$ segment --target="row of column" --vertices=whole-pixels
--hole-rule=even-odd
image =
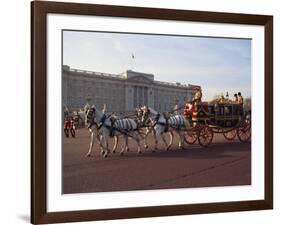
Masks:
[[[134,86],[133,90],[134,94],[134,108],[139,107],[145,105],[149,104],[148,103],[148,88],[146,87],[138,86]]]

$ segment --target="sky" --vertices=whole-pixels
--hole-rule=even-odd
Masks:
[[[235,93],[241,92],[244,97],[251,97],[251,39],[245,39],[222,38],[206,37],[176,36],[118,33],[95,32],[75,31],[63,31],[63,64],[75,69],[87,70],[91,71],[107,73],[118,74],[130,69],[135,71],[154,74],[154,80],[173,82],[179,82],[183,84],[190,84],[201,85],[203,94],[203,101],[213,100],[214,96],[228,93],[231,98]]]

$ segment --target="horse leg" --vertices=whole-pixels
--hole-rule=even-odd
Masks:
[[[154,133],[155,145],[154,150],[151,151],[154,152],[157,150],[158,150],[158,145],[160,133],[156,131]]]
[[[151,131],[151,129],[147,128],[146,131],[144,138],[144,146],[147,150],[148,147],[147,142],[147,137],[148,135]]]
[[[89,157],[91,157],[92,148],[94,143],[94,139],[95,137],[94,132],[90,131],[91,133],[91,137],[90,146],[88,152],[86,156]]]
[[[103,157],[107,157],[108,153],[108,142],[106,137],[104,136],[106,135],[102,135],[101,138],[101,145],[103,149],[102,153],[103,152],[102,156],[103,154]]]
[[[132,137],[137,143],[138,147],[138,151],[139,155],[141,152],[142,154],[140,144],[140,140],[137,134],[138,133],[133,133]]]
[[[184,132],[182,131],[180,131],[178,132],[179,136],[179,149],[183,150],[181,149],[185,148],[183,147],[184,141]]]
[[[162,132],[161,135],[160,135],[162,140],[164,143],[166,147],[166,151],[168,149],[168,145],[164,137],[164,134]]]
[[[123,135],[124,139],[124,145],[120,153],[120,155],[123,155],[125,150],[127,149],[128,143],[128,136],[127,135]]]
[[[114,136],[114,146],[112,152],[113,153],[115,153],[117,148],[118,142],[118,136]]]
[[[169,132],[170,138],[170,142],[167,148],[166,147],[167,152],[170,148],[173,142],[173,138],[174,136],[172,131]]]
[[[103,135],[99,136],[101,137],[97,137],[97,141],[98,140],[100,144],[99,143],[100,147],[100,154],[103,156],[105,152],[103,144],[104,140]]]
[[[108,148],[109,144],[107,138],[105,144],[106,150],[109,154],[110,153],[110,149]]]
[[[100,154],[103,155],[104,153],[104,149],[102,144],[102,140],[101,136],[98,135],[97,138],[98,143],[99,141],[100,150]]]
[[[129,140],[128,142],[129,138],[126,134],[126,144],[125,151],[128,152],[129,150],[129,145],[128,147]]]
[[[138,145],[138,153],[141,154],[142,152],[141,153],[140,141],[138,137],[137,136],[136,141]]]

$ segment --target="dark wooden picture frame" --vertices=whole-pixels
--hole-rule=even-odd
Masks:
[[[35,1],[31,3],[31,113],[31,222],[34,224],[81,221],[118,219],[126,218],[149,217],[194,214],[254,210],[273,209],[273,17],[264,15],[256,15],[225,13],[179,10],[148,8],[143,8],[99,5]],[[265,29],[265,59],[264,63],[265,67],[264,75],[265,99],[265,147],[264,145],[265,156],[264,160],[265,166],[264,200],[196,204],[176,205],[144,207],[107,209],[76,211],[56,212],[47,212],[47,184],[46,180],[47,176],[47,140],[47,98],[46,94],[47,68],[47,22],[46,18],[49,13],[104,16],[115,17],[138,18],[168,20],[208,22],[216,23],[262,25]]]

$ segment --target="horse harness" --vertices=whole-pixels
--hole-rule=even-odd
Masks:
[[[161,122],[159,122],[159,121],[161,114],[159,113],[156,115],[155,122],[153,125],[154,128],[156,125],[157,124],[164,126],[165,126],[164,132],[167,132],[169,127],[169,126],[168,122],[169,118],[167,115],[163,114],[164,120],[165,118],[165,123]]]
[[[127,133],[129,133],[129,130],[123,129],[117,129],[116,126],[114,126],[117,120],[117,119],[111,116],[112,115],[106,116],[106,114],[104,114],[100,121],[100,122],[97,128],[98,130],[103,126],[107,128],[110,132],[109,136],[112,137],[114,136],[114,131],[117,130],[117,131],[126,135],[131,136]],[[105,125],[105,121],[108,117],[109,118],[111,122],[111,125]]]
[[[156,124],[158,124],[164,126],[165,126],[164,132],[167,132],[169,127],[169,122],[170,116],[169,116],[165,114],[163,114],[163,116],[165,120],[165,122],[159,122],[159,121],[161,114],[159,113],[156,115],[155,122],[153,125],[154,128]],[[180,125],[178,126],[170,126],[175,129],[180,129],[181,126]]]

